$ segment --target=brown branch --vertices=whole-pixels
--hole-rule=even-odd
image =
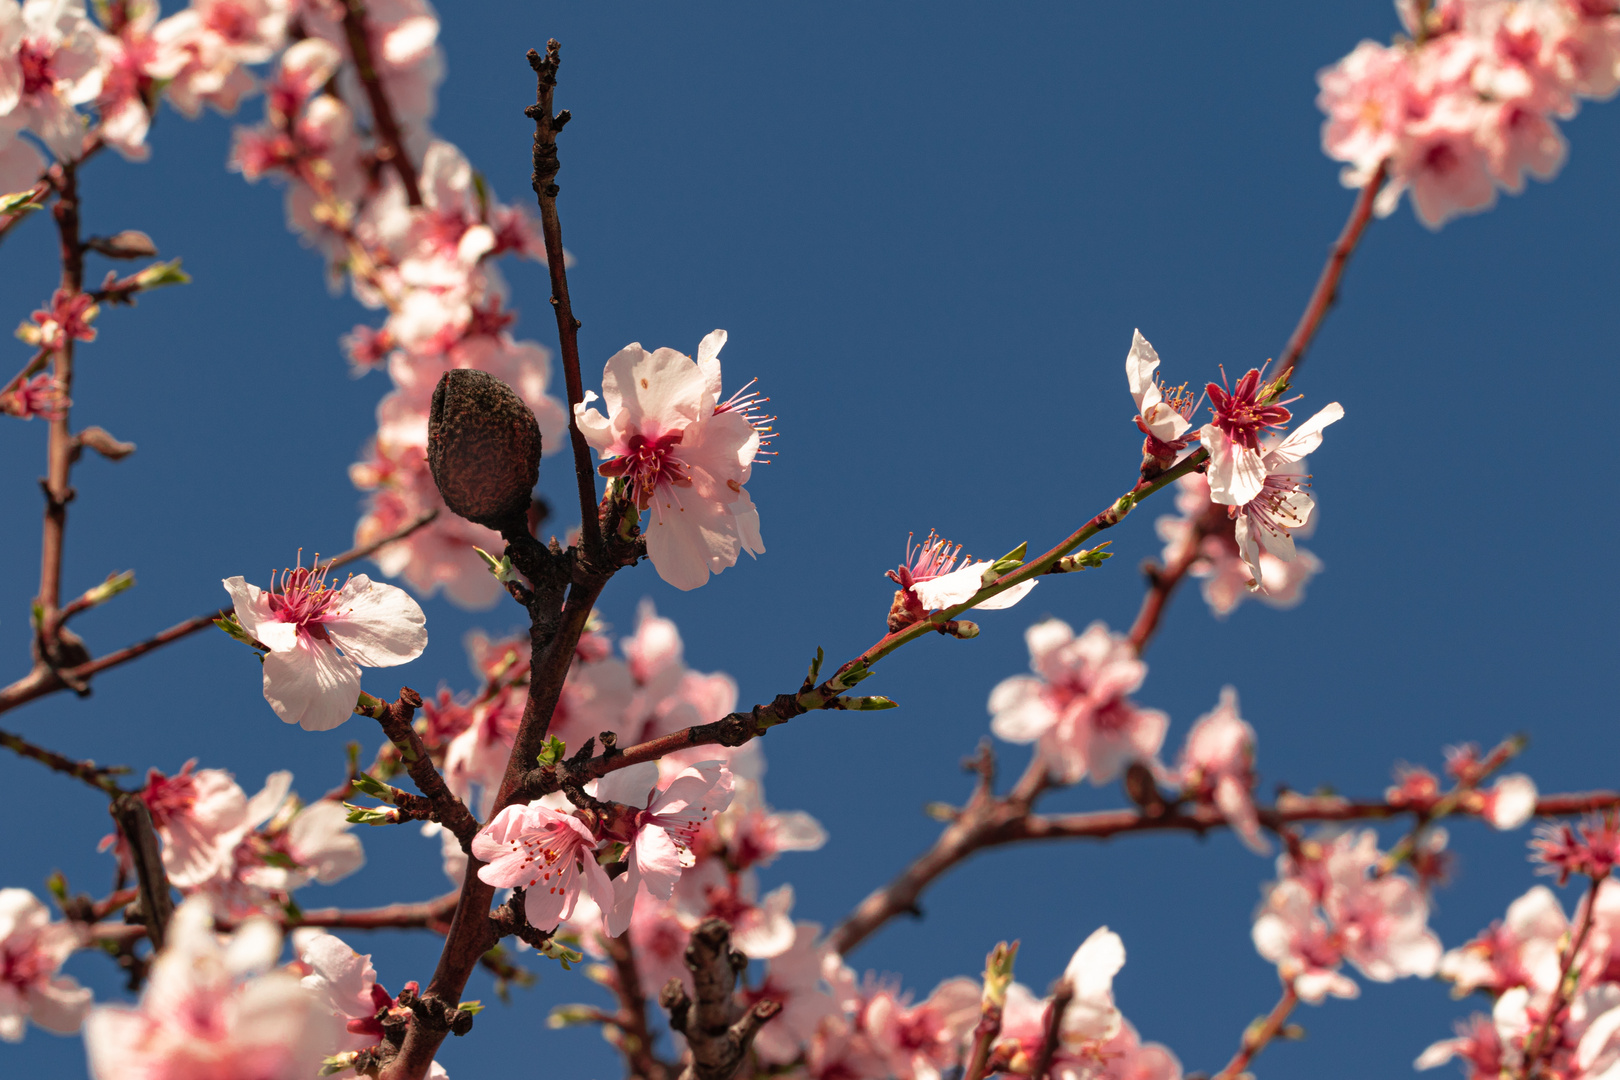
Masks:
[[[165,645],[213,625],[215,620],[229,614],[231,610],[222,608],[194,617],[160,632],[145,640],[95,659],[71,667],[54,670],[43,664],[38,664],[26,675],[0,690],[0,713],[78,683],[85,684],[92,675],[127,662]],[[433,520],[439,512],[435,509],[414,520],[392,534],[334,557],[326,566],[330,569],[368,557],[385,545],[404,538]]]
[[[1200,556],[1200,545],[1204,535],[1201,522],[1194,522],[1186,539],[1187,549],[1166,567],[1159,567],[1151,563],[1143,568],[1150,584],[1137,616],[1128,634],[1128,641],[1139,655],[1158,629],[1164,610],[1173,593],[1185,578]],[[1224,510],[1212,502],[1211,507]]]
[[[1381,163],[1359,193],[1346,224],[1330,250],[1330,254],[1299,322],[1286,345],[1275,374],[1279,376],[1291,376],[1300,364],[1326,313],[1336,299],[1340,281],[1347,264],[1371,219],[1376,198],[1388,175],[1389,163],[1387,159]]]
[[[591,465],[590,451],[576,420],[574,408],[584,402],[577,334],[581,324],[572,313],[556,199],[560,189],[555,182],[560,166],[555,138],[572,116],[568,111],[553,113],[553,100],[561,51],[557,40],[549,40],[544,58],[533,48],[526,55],[537,77],[536,104],[525,109],[525,114],[535,122],[532,186],[538,199],[554,308],[569,406],[569,431],[582,517],[582,546],[589,560],[599,560],[602,541],[595,475]]]
[[[1054,988],[1051,1001],[1047,1007],[1042,1044],[1030,1076],[1031,1080],[1047,1080],[1059,1045],[1064,1017],[1075,993],[1074,985],[1067,979],[1061,979]]]
[[[365,0],[343,0],[343,24],[351,58],[369,103],[375,126],[375,132],[381,144],[376,151],[378,161],[392,166],[400,179],[410,206],[417,207],[423,205],[417,174],[406,148],[390,102],[374,66]]]
[[[136,872],[139,885],[136,907],[144,923],[147,937],[156,951],[164,946],[166,928],[173,911],[173,902],[157,839],[147,805],[138,793],[123,793],[112,801],[111,812],[125,839],[130,858]]]
[[[1228,823],[1214,806],[1179,807],[1155,817],[1135,809],[1051,815],[1033,814],[1015,798],[981,800],[977,794],[929,849],[886,885],[875,890],[830,934],[831,949],[845,955],[897,914],[916,913],[919,895],[944,873],[981,850],[1020,842],[1071,839],[1103,840],[1132,833],[1187,832],[1201,834],[1228,827]],[[1354,802],[1337,797],[1284,795],[1275,806],[1258,808],[1260,823],[1275,832],[1290,824],[1387,819],[1420,812],[1413,807],[1378,801]],[[1620,791],[1597,791],[1549,796],[1538,800],[1535,815],[1545,817],[1573,816],[1620,807]],[[1454,815],[1479,816],[1480,810],[1459,807],[1450,811]]]
[[[364,712],[378,721],[385,735],[398,750],[408,773],[431,805],[429,819],[438,822],[451,831],[464,851],[470,851],[472,840],[478,829],[478,822],[464,803],[449,789],[412,723],[415,710],[423,704],[420,694],[405,686],[394,703],[375,702],[375,709]]]
[[[36,745],[15,734],[0,730],[0,745],[25,758],[37,761],[51,769],[73,777],[110,795],[120,794],[122,790],[112,778],[116,774],[129,772],[127,767],[119,766],[107,767],[98,766],[91,760],[78,761]]]
[[[618,1029],[617,1038],[610,1038],[625,1059],[629,1076],[637,1080],[667,1080],[673,1070],[653,1053],[653,1037],[649,1028],[646,997],[628,932],[616,938],[603,937],[602,941],[614,968],[614,990],[619,1002],[618,1011],[604,1021]]]
[[[1299,1000],[1291,982],[1285,988],[1281,997],[1268,1015],[1245,1031],[1238,1051],[1227,1065],[1212,1080],[1234,1080],[1245,1073],[1249,1064],[1267,1045],[1283,1032],[1287,1019]]]
[[[399,929],[429,929],[442,933],[454,908],[459,894],[452,891],[429,901],[400,903],[367,909],[326,908],[307,910],[295,916],[282,913],[272,915],[285,928],[308,927],[330,929],[368,930]],[[89,942],[121,942],[139,939],[147,934],[146,927],[118,922],[100,922],[89,928]],[[238,924],[229,920],[217,920],[216,925],[223,933],[233,930]]]
[[[1595,919],[1597,898],[1602,885],[1610,876],[1606,873],[1601,876],[1592,876],[1586,897],[1580,925],[1568,943],[1567,951],[1561,958],[1560,973],[1554,996],[1546,1010],[1544,1018],[1526,1048],[1518,1080],[1529,1080],[1542,1074],[1541,1065],[1544,1058],[1550,1057],[1555,1044],[1552,1039],[1553,1026],[1566,1018],[1562,1015],[1572,999],[1576,986],[1576,963],[1590,933]]]
[[[680,979],[671,979],[660,993],[660,1002],[670,1013],[670,1027],[686,1037],[690,1058],[679,1080],[730,1080],[744,1061],[759,1029],[781,1011],[781,1003],[766,998],[744,1009],[736,1000],[734,992],[739,974],[747,969],[748,957],[730,946],[730,926],[722,920],[711,917],[700,924],[692,933],[684,958],[693,978],[697,1001],[690,1000]]]

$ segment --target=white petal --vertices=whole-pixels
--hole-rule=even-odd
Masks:
[[[240,575],[222,580],[222,584],[232,599],[236,616],[246,632],[275,652],[285,652],[294,648],[297,638],[297,626],[272,618],[269,604],[264,591],[249,583]]]
[[[1133,340],[1125,362],[1128,383],[1132,396],[1140,410],[1143,406],[1144,395],[1150,387],[1155,387],[1154,374],[1160,364],[1160,358],[1149,342],[1143,337],[1138,329],[1133,331]]]
[[[298,648],[288,652],[272,652],[264,658],[264,692],[266,699],[284,722],[298,724],[306,730],[328,730],[340,725],[351,715],[360,691],[360,669],[352,659],[339,655],[329,643],[301,641]]]
[[[1344,411],[1340,403],[1334,402],[1324,407],[1305,422],[1290,432],[1277,447],[1268,452],[1267,459],[1275,458],[1278,464],[1295,462],[1303,458],[1320,446],[1323,438],[1322,431],[1326,426],[1344,417]]]
[[[406,663],[420,656],[426,646],[425,615],[417,602],[405,591],[392,585],[373,582],[362,573],[346,583],[333,604],[341,614],[325,623],[328,634],[352,661],[365,667],[388,667]]]

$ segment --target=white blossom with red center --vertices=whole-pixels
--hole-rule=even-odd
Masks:
[[[0,0],[0,118],[10,114],[10,130],[23,126],[39,137],[59,160],[75,159],[81,154],[85,123],[75,106],[93,101],[101,90],[103,74],[99,62],[98,42],[102,34],[88,18],[84,6],[71,0],[28,0],[19,7],[15,0]]]
[[[391,667],[416,659],[426,647],[425,615],[414,599],[397,587],[372,581],[365,575],[353,576],[339,588],[328,587],[324,570],[298,568],[285,571],[269,590],[262,590],[238,576],[223,580],[243,629],[268,650],[263,666],[264,695],[281,719],[309,730],[328,730],[344,722],[352,713],[360,691],[360,667]]]
[[[228,870],[233,849],[248,814],[248,797],[229,772],[219,769],[195,770],[196,760],[192,758],[174,776],[166,776],[155,769],[150,770],[141,797],[146,802],[155,831],[163,843],[162,859],[171,883],[184,891],[196,888]]]
[[[970,561],[960,567],[955,566],[963,549],[931,530],[923,544],[914,546],[908,536],[905,563],[884,575],[900,586],[907,614],[914,623],[929,613],[965,603],[995,577],[986,573],[994,564],[984,560]],[[974,605],[975,610],[999,610],[1012,607],[1025,597],[1038,583],[1033,579],[1018,584]]]
[[[1326,406],[1264,453],[1260,460],[1264,476],[1259,492],[1235,508],[1234,539],[1252,576],[1250,588],[1259,589],[1263,583],[1260,553],[1262,548],[1285,563],[1295,559],[1294,533],[1307,526],[1315,507],[1314,499],[1307,489],[1309,477],[1303,471],[1305,457],[1321,445],[1324,427],[1344,417],[1344,409],[1336,401]]]
[[[572,917],[583,892],[605,913],[614,909],[614,886],[594,856],[598,843],[592,831],[576,817],[550,808],[539,801],[505,807],[473,838],[472,855],[487,864],[478,870],[479,879],[497,888],[524,888],[525,912],[530,925],[540,930],[551,931],[563,920]]]
[[[583,403],[574,407],[578,426],[603,463],[598,470],[605,476],[623,479],[637,508],[652,511],[646,534],[648,553],[662,579],[685,591],[703,585],[710,575],[735,564],[739,553],[764,554],[757,513],[745,488],[762,436],[742,411],[722,407],[719,353],[727,338],[720,329],[701,340],[696,361],[667,347],[650,353],[634,342],[609,359],[603,374],[603,400],[607,416]]]
[[[1103,926],[1087,937],[1071,958],[1062,977],[1074,994],[1063,1018],[1053,1068],[1053,1076],[1083,1076],[1099,1062],[1098,1048],[1118,1035],[1124,1021],[1113,999],[1112,982],[1125,963],[1125,951],[1121,938]],[[1045,1041],[1051,997],[1037,999],[1025,985],[1015,982],[1008,987],[997,1054],[1010,1060],[1010,1071],[1030,1073]]]
[[[26,1020],[57,1034],[76,1033],[91,1002],[91,992],[71,978],[57,975],[62,963],[79,947],[80,935],[68,922],[52,922],[47,907],[25,888],[0,888],[0,1040],[17,1043],[23,1039]]]
[[[1035,743],[1050,772],[1062,782],[1074,783],[1088,774],[1095,785],[1110,782],[1132,761],[1150,761],[1158,754],[1169,725],[1165,713],[1138,707],[1126,696],[1140,687],[1148,670],[1129,643],[1096,621],[1078,638],[1067,623],[1050,618],[1025,632],[1034,676],[1013,676],[996,685],[989,699],[993,733],[1010,743]]]
[[[1260,369],[1251,369],[1229,390],[1211,381],[1206,387],[1213,414],[1212,420],[1201,429],[1200,440],[1210,456],[1206,473],[1212,501],[1226,505],[1243,505],[1259,495],[1265,479],[1265,470],[1261,460],[1260,436],[1267,431],[1279,429],[1289,421],[1292,413],[1282,404],[1263,400],[1271,394],[1273,383],[1263,383]]]
[[[598,781],[596,797],[637,807],[624,834],[611,836],[626,843],[627,874],[615,882],[616,904],[605,912],[609,936],[618,936],[628,927],[638,894],[644,892],[660,902],[669,900],[683,870],[697,863],[692,847],[699,830],[716,814],[729,807],[733,792],[733,776],[723,761],[707,761],[685,769],[661,789],[655,787],[659,771],[655,762],[620,770]]]
[[[940,1080],[959,1060],[963,1040],[980,1018],[981,988],[974,980],[957,977],[942,982],[923,1002],[913,1005],[908,994],[901,994],[897,985],[879,984],[864,993],[856,1025],[867,1034],[874,1047],[884,1056],[894,1080]]]
[[[1126,370],[1129,389],[1138,409],[1136,424],[1146,437],[1145,452],[1157,458],[1172,458],[1187,445],[1185,437],[1190,427],[1194,401],[1183,386],[1166,389],[1155,375],[1162,361],[1153,347],[1138,330],[1134,330],[1132,344],[1126,358]]]

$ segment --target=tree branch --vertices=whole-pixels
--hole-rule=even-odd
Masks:
[[[573,315],[566,274],[565,258],[556,203],[559,188],[555,182],[560,166],[555,138],[572,116],[567,110],[553,114],[553,99],[561,51],[557,40],[549,40],[544,58],[532,48],[526,56],[537,77],[536,104],[525,109],[525,114],[535,122],[532,186],[538,199],[560,349],[569,407],[569,429],[582,517],[582,546],[590,562],[600,559],[602,539],[595,475],[589,450],[573,409],[584,402],[577,334],[581,324]]]
[[[782,1010],[779,1002],[766,998],[744,1009],[736,1000],[734,992],[738,975],[747,968],[748,958],[730,946],[730,926],[721,919],[712,918],[704,920],[692,933],[685,955],[685,963],[692,974],[697,997],[693,1003],[679,979],[671,979],[660,993],[660,1003],[669,1011],[671,1028],[687,1037],[690,1059],[679,1080],[730,1080],[743,1062],[759,1029]]]
[[[1285,986],[1282,996],[1269,1014],[1245,1031],[1238,1051],[1227,1065],[1212,1080],[1234,1080],[1244,1074],[1255,1056],[1282,1032],[1289,1016],[1299,1000],[1291,983]]]
[[[55,671],[40,662],[26,675],[0,690],[0,713],[73,685],[87,683],[92,675],[135,659],[153,650],[213,625],[214,621],[230,613],[230,609],[221,608],[194,617],[160,632],[145,640],[95,659]],[[328,570],[369,557],[382,547],[406,537],[433,520],[439,512],[436,508],[387,536],[334,557],[326,566]]]
[[[77,761],[34,744],[17,735],[0,730],[0,745],[23,757],[37,761],[51,769],[71,776],[109,795],[119,795],[122,790],[111,777],[130,771],[124,766],[100,767],[91,760]]]
[[[147,937],[156,951],[164,946],[166,928],[173,911],[173,902],[157,839],[147,805],[138,793],[125,792],[112,801],[111,812],[123,835],[139,882],[139,894],[135,903],[144,922]]]
[[[618,1038],[610,1039],[625,1058],[629,1075],[636,1080],[667,1080],[672,1070],[652,1052],[653,1037],[649,1028],[646,999],[629,934],[627,932],[616,938],[602,937],[603,943],[614,968],[614,990],[619,1002],[619,1010],[606,1021],[618,1029]]]
[[[343,24],[350,55],[370,106],[380,146],[375,153],[379,161],[392,166],[400,179],[410,206],[417,207],[423,205],[417,174],[405,146],[402,134],[394,116],[391,104],[376,72],[371,51],[365,0],[343,0]]]
[[[399,751],[407,772],[432,805],[430,819],[443,825],[454,834],[463,850],[469,852],[472,840],[478,829],[478,822],[464,803],[449,789],[412,723],[414,712],[423,703],[420,695],[411,688],[402,687],[396,702],[388,703],[365,697],[355,711],[362,711],[368,701],[374,706],[363,713],[379,721],[385,735]]]

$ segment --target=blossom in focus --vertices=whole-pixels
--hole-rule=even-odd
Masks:
[[[16,122],[38,136],[59,160],[75,159],[81,154],[85,123],[74,107],[95,100],[103,84],[97,43],[102,34],[88,18],[83,6],[70,0],[28,0],[20,6],[13,0],[0,0],[0,116],[11,114]]]
[[[0,1040],[17,1043],[23,1039],[26,1020],[60,1035],[77,1032],[91,1003],[91,990],[81,987],[73,978],[58,975],[59,968],[80,944],[79,933],[67,922],[52,922],[47,907],[25,888],[0,888]]]
[[[609,359],[603,372],[603,400],[607,415],[582,403],[574,407],[578,427],[602,461],[599,471],[605,476],[624,479],[635,506],[652,512],[646,535],[648,552],[660,576],[675,587],[690,591],[735,562],[740,552],[764,554],[757,513],[745,489],[762,435],[741,411],[723,408],[719,354],[727,336],[717,329],[700,342],[697,361],[666,347],[650,353],[634,342]]]
[[[1189,731],[1180,758],[1178,772],[1174,778],[1185,792],[1199,802],[1213,804],[1249,848],[1259,854],[1269,854],[1271,846],[1262,835],[1253,796],[1256,779],[1253,767],[1256,737],[1254,729],[1239,716],[1237,691],[1229,686],[1223,688],[1216,709],[1200,717]]]
[[[1322,442],[1322,429],[1344,416],[1339,403],[1330,403],[1264,453],[1260,459],[1264,475],[1260,491],[1237,508],[1233,537],[1252,576],[1252,589],[1263,585],[1263,571],[1259,556],[1262,548],[1283,562],[1292,562],[1295,556],[1293,533],[1307,526],[1315,506],[1314,500],[1306,489],[1308,477],[1295,468]]]
[[[1200,439],[1210,458],[1206,472],[1212,501],[1223,505],[1240,506],[1260,495],[1266,474],[1261,458],[1260,436],[1269,431],[1281,429],[1292,417],[1285,405],[1266,400],[1272,393],[1274,383],[1263,383],[1260,369],[1251,369],[1229,390],[1211,381],[1206,387],[1213,415],[1212,420],[1201,429]]]
[[[284,722],[297,723],[306,730],[328,730],[344,722],[352,712],[360,691],[360,667],[391,667],[414,660],[426,647],[425,615],[415,600],[398,587],[372,582],[365,574],[352,577],[339,588],[327,587],[324,570],[298,568],[285,571],[269,590],[262,590],[238,576],[223,580],[243,629],[267,648],[263,674],[264,696]]]
[[[889,619],[890,632],[923,619],[930,613],[966,602],[986,585],[986,573],[994,564],[985,560],[971,561],[956,568],[962,545],[954,545],[931,530],[924,544],[914,547],[908,537],[905,563],[884,575],[900,586]],[[1038,584],[1032,579],[1018,584],[973,606],[977,610],[999,610],[1013,607]]]
[[[1078,638],[1067,623],[1051,618],[1029,628],[1025,634],[1034,675],[1009,677],[994,688],[989,699],[993,733],[1010,743],[1038,743],[1037,751],[1054,775],[1070,784],[1089,774],[1094,785],[1110,782],[1133,760],[1150,761],[1158,754],[1168,728],[1168,717],[1161,711],[1140,708],[1126,696],[1140,687],[1148,670],[1129,642],[1095,621]]]
[[[657,766],[645,771],[636,766],[610,774],[598,782],[597,797],[643,808],[634,810],[626,836],[613,835],[626,843],[627,874],[615,883],[617,902],[607,916],[608,933],[613,937],[625,932],[639,893],[644,891],[659,900],[668,900],[683,870],[697,863],[691,847],[700,828],[730,804],[734,778],[723,762],[707,761],[684,770],[662,788],[650,788],[649,781],[657,782]]]
[[[590,829],[575,817],[550,808],[539,801],[505,807],[473,838],[472,855],[487,864],[478,870],[479,879],[498,888],[524,888],[526,918],[536,929],[551,930],[572,916],[583,892],[605,913],[614,909],[614,888],[595,856],[597,841]]]
[[[84,1035],[93,1080],[124,1080],[130,1076],[203,1080],[252,1077],[256,1080],[308,1080],[339,1038],[342,1026],[290,972],[271,969],[281,950],[281,933],[269,919],[248,919],[225,942],[214,934],[214,912],[206,896],[189,898],[176,909],[168,927],[165,947],[155,959],[139,1006],[106,1005],[93,1008],[85,1023]]]
[[[1126,360],[1126,371],[1129,389],[1138,409],[1136,424],[1146,437],[1144,451],[1146,455],[1168,462],[1186,445],[1185,436],[1191,425],[1190,418],[1194,403],[1181,386],[1168,391],[1155,376],[1161,360],[1150,343],[1136,329]]]

